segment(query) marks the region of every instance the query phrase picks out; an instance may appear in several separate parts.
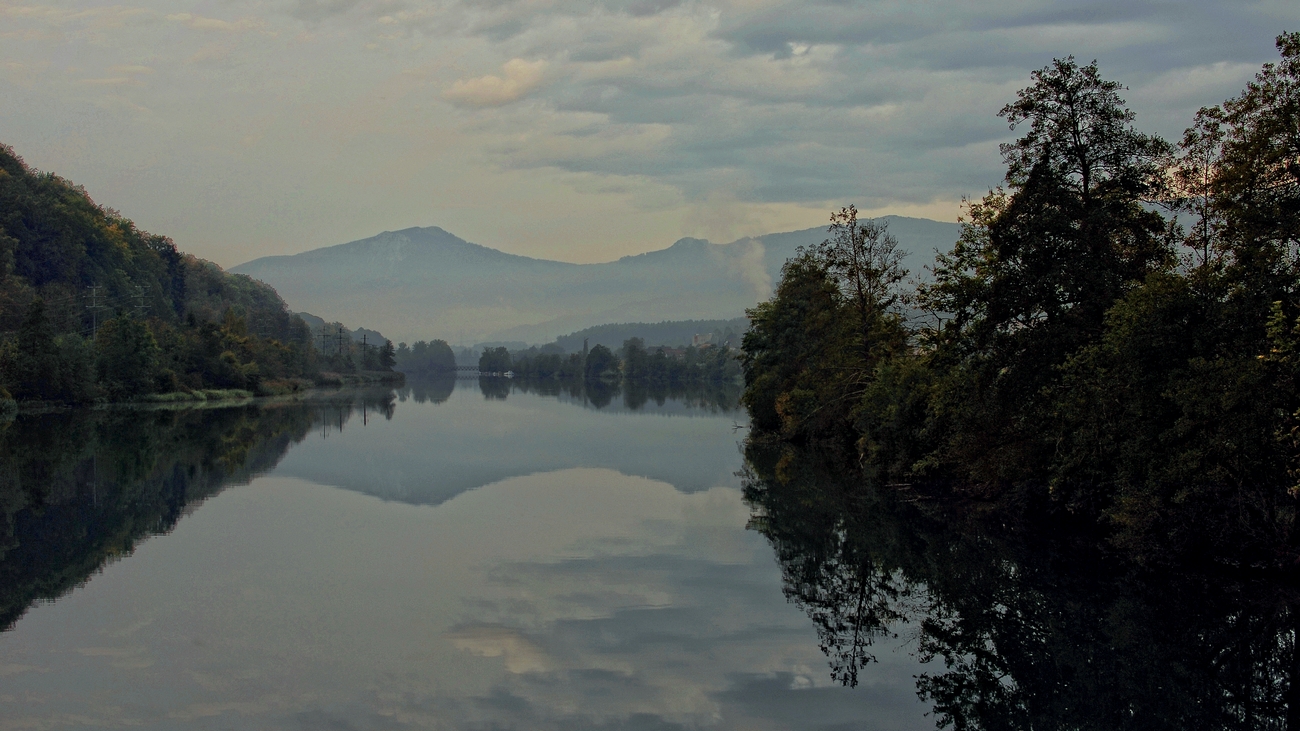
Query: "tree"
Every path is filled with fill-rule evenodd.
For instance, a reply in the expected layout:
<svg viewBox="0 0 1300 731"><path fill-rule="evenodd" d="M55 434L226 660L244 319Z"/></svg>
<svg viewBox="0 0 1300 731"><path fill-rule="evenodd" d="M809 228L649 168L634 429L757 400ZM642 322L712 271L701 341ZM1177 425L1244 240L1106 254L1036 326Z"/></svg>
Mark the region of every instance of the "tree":
<svg viewBox="0 0 1300 731"><path fill-rule="evenodd" d="M1192 253L1194 268L1204 270L1221 260L1222 247L1221 243L1225 230L1225 222L1217 206L1217 172L1221 165L1224 136L1222 108L1206 107L1198 110L1193 126L1187 129L1178 147L1178 153L1171 172L1170 201L1174 209L1193 214L1197 218L1184 242Z"/></svg>
<svg viewBox="0 0 1300 731"><path fill-rule="evenodd" d="M1163 195L1164 166L1169 146L1160 139L1138 133L1132 126L1134 115L1119 96L1120 85L1102 79L1095 63L1080 68L1070 57L1033 73L1034 82L1000 112L1013 128L1029 126L1023 137L1002 147L1008 186L971 205L961 237L950 254L938 257L934 283L920 289L921 305L943 319L925 338L935 347L932 362L943 373L930 430L945 442L938 460L981 482L995 482L1041 468L1055 445L1046 395L1060 379L1059 368L1075 351L1100 337L1107 310L1151 274L1165 270L1175 262L1170 227L1147 203Z"/></svg>
<svg viewBox="0 0 1300 731"><path fill-rule="evenodd" d="M842 296L854 317L854 334L864 370L868 368L882 349L881 344L896 345L897 328L889 327L890 311L899 301L897 286L908 273L901 267L902 253L898 250L897 241L887 232L887 225L870 220L859 223L856 206L850 205L831 215L830 237L814 251L838 285Z"/></svg>
<svg viewBox="0 0 1300 731"><path fill-rule="evenodd" d="M59 366L54 327L47 315L44 299L37 297L29 305L25 319L18 334L16 351L6 376L10 384L9 389L17 400L48 400L57 398Z"/></svg>
<svg viewBox="0 0 1300 731"><path fill-rule="evenodd" d="M159 352L155 338L143 322L131 318L123 313L106 323L100 329L96 340L97 358L97 373L100 384L112 397L121 398L150 393L155 389ZM230 359L236 357L231 352Z"/></svg>
<svg viewBox="0 0 1300 731"><path fill-rule="evenodd" d="M599 344L590 349L585 362L584 376L585 380L598 380L605 374L609 372L617 372L619 365L618 357L606 346Z"/></svg>
<svg viewBox="0 0 1300 731"><path fill-rule="evenodd" d="M623 341L623 375L626 380L644 380L648 375L648 363L649 357L644 345L644 340L638 337L634 337Z"/></svg>
<svg viewBox="0 0 1300 731"><path fill-rule="evenodd" d="M485 348L479 360L479 372L485 374L495 374L502 375L511 370L512 361L508 349L504 347Z"/></svg>
<svg viewBox="0 0 1300 731"><path fill-rule="evenodd" d="M780 432L791 439L818 433L825 435L842 426L852 405L853 391L846 382L846 353L856 352L854 338L837 283L822 262L810 251L786 261L774 296L747 311L752 326L743 339L742 367L747 385L742 399L757 430Z"/></svg>
<svg viewBox="0 0 1300 731"><path fill-rule="evenodd" d="M396 363L396 352L391 340L385 340L385 344L380 349L378 356L378 363L380 368L384 370L391 371Z"/></svg>
<svg viewBox="0 0 1300 731"><path fill-rule="evenodd" d="M1266 65L1240 96L1224 102L1222 115L1226 129L1222 157L1216 176L1219 207L1232 222L1234 233L1232 257L1247 264L1254 257L1261 258L1256 268L1275 270L1269 273L1288 275L1293 283L1297 262L1293 251L1300 242L1300 130L1300 31L1277 36L1276 45L1282 57L1279 63Z"/></svg>

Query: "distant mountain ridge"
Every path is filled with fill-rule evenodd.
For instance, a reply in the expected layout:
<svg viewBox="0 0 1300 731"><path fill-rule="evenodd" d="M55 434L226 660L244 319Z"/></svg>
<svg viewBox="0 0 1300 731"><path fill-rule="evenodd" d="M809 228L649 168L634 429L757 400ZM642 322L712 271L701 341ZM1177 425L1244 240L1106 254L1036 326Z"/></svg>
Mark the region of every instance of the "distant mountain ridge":
<svg viewBox="0 0 1300 731"><path fill-rule="evenodd" d="M452 343L503 340L543 343L576 330L604 323L736 318L747 308L768 296L784 262L800 247L818 243L827 237L824 228L773 234L721 244L685 237L667 248L596 264L577 264L527 257L470 243L438 227L415 227L293 255L264 257L230 269L271 284L294 310L312 312L326 319L367 323L397 340L442 338ZM934 249L947 251L958 236L959 225L922 219L891 216L882 218L907 254L906 264L915 273L932 259Z"/></svg>

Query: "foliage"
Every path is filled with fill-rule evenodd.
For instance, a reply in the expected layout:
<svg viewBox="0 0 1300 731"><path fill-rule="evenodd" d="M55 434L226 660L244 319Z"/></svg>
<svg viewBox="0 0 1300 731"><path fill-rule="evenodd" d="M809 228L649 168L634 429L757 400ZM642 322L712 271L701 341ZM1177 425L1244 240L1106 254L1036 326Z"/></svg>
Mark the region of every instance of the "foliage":
<svg viewBox="0 0 1300 731"><path fill-rule="evenodd" d="M778 432L788 439L833 438L877 378L877 367L906 346L906 334L896 308L900 300L897 286L904 276L896 243L884 227L873 222L858 223L856 208L849 207L831 215L830 239L786 262L774 298L750 310L751 330L744 336L742 361L747 385L744 401L760 430Z"/></svg>
<svg viewBox="0 0 1300 731"><path fill-rule="evenodd" d="M0 348L0 373L9 374L9 390L17 400L56 401L86 401L93 381L90 372L92 357L87 344L80 336L73 334L56 334L53 324L47 316L44 300L38 297L32 301L17 338L6 348Z"/></svg>
<svg viewBox="0 0 1300 731"><path fill-rule="evenodd" d="M400 343L394 352L395 368L405 373L420 374L450 373L455 371L456 365L454 353L446 341L438 339L430 342L419 341L408 347L407 343Z"/></svg>
<svg viewBox="0 0 1300 731"><path fill-rule="evenodd" d="M228 275L216 265L179 252L170 239L141 231L115 211L97 206L81 188L57 176L29 168L9 147L0 146L0 383L19 400L82 402L101 397L122 400L153 393L218 387L259 389L264 382L313 376L318 368L309 330L269 286L243 275Z"/></svg>
<svg viewBox="0 0 1300 731"><path fill-rule="evenodd" d="M594 326L559 337L553 343L542 347L552 347L561 352L577 352L582 349L584 341L589 341L589 348L600 343L613 350L630 338L640 338L651 349L657 346L676 348L691 345L694 335L711 334L717 344L727 344L734 347L739 345L741 336L748 326L746 319L742 317L728 320L701 320L667 321L655 323L612 323Z"/></svg>
<svg viewBox="0 0 1300 731"><path fill-rule="evenodd" d="M581 353L565 354L553 344L510 353L515 377L530 380L551 380L618 379L629 385L682 387L695 384L713 384L736 383L741 374L736 351L726 346L687 347L680 349L658 347L648 348L640 337L626 339L618 353L599 344L591 349L585 360Z"/></svg>
<svg viewBox="0 0 1300 731"><path fill-rule="evenodd" d="M757 437L851 445L868 477L901 484L934 483L988 498L1047 499L1058 509L1105 527L1113 547L1150 561L1197 557L1253 563L1285 562L1300 544L1296 370L1295 324L1300 313L1300 150L1294 132L1300 122L1300 33L1279 36L1282 63L1267 65L1241 96L1200 112L1178 148L1135 130L1116 83L1102 79L1096 66L1061 59L1041 70L1002 114L1024 136L1002 148L1007 168L1005 186L970 204L959 242L936 262L933 281L915 292L924 316L904 323L896 309L898 280L885 232L857 225L853 208L836 213L828 242L787 262L773 298L750 311L752 327L745 339L745 394ZM1193 217L1188 229L1162 210Z"/></svg>
<svg viewBox="0 0 1300 731"><path fill-rule="evenodd" d="M517 377L533 380L548 380L552 379L571 380L581 380L584 374L583 359L581 353L565 354L546 346L540 349L535 347L511 354L513 368Z"/></svg>
<svg viewBox="0 0 1300 731"><path fill-rule="evenodd" d="M153 335L143 322L121 315L102 326L95 343L97 354L96 363L99 382L111 397L121 398L127 396L147 394L156 390L156 376L159 366L159 348Z"/></svg>
<svg viewBox="0 0 1300 731"><path fill-rule="evenodd" d="M604 377L617 374L620 365L618 356L605 346L598 344L592 348L587 355L584 366L584 379L589 381L598 380Z"/></svg>
<svg viewBox="0 0 1300 731"><path fill-rule="evenodd" d="M512 364L510 353L505 347L486 348L480 357L478 366L480 373L501 375L511 371Z"/></svg>

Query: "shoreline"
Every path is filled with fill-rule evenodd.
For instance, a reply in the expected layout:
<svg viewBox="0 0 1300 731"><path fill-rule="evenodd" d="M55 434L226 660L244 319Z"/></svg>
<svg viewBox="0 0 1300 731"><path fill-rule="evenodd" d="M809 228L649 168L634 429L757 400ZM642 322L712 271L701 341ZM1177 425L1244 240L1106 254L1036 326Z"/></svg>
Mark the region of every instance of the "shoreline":
<svg viewBox="0 0 1300 731"><path fill-rule="evenodd" d="M397 372L370 372L346 374L325 372L312 381L302 379L298 382L276 384L260 395L245 389L199 389L187 392L178 391L160 394L150 394L122 401L97 401L82 403L0 400L0 420L10 420L22 415L38 415L84 409L89 410L158 411L225 408L252 404L303 401L313 400L317 397L346 390L376 387L400 387L406 383L405 373Z"/></svg>

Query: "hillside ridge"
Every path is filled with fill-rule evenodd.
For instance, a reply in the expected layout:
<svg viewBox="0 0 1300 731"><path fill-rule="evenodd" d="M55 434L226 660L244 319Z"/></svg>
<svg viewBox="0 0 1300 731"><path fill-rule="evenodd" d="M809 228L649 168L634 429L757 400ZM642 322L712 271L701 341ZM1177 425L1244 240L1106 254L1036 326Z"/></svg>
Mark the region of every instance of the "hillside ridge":
<svg viewBox="0 0 1300 731"><path fill-rule="evenodd" d="M581 264L524 256L469 242L436 225L381 232L375 236L285 256L264 257L230 268L271 284L295 311L310 311L328 319L361 320L399 340L445 339L449 342L518 341L541 344L582 328L616 322L733 319L769 295L784 262L802 246L817 245L828 235L824 227L774 233L717 244L701 238L681 237L668 247L603 262ZM920 274L936 249L947 250L959 236L958 224L898 216L881 217L898 239L908 268Z"/></svg>

